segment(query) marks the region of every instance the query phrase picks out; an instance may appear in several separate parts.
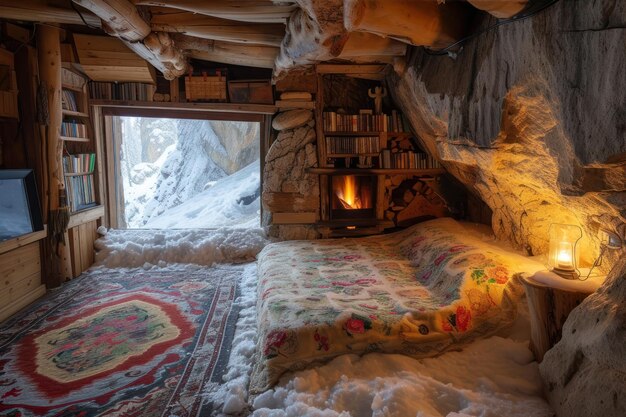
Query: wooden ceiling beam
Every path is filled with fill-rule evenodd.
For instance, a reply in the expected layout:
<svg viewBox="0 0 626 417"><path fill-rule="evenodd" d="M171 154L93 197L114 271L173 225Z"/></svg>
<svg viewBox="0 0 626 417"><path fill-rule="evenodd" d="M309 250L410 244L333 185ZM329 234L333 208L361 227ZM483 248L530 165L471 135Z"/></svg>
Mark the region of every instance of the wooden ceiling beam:
<svg viewBox="0 0 626 417"><path fill-rule="evenodd" d="M135 5L148 6L158 6L178 9L200 14L231 20L256 23L284 23L286 19L296 7L293 1L287 0L281 2L277 4L269 0L163 0L159 1L151 0L132 0Z"/></svg>
<svg viewBox="0 0 626 417"><path fill-rule="evenodd" d="M140 15L136 7L127 0L71 0L96 14L103 22L103 28L108 34L118 37L131 49L141 57L145 59L164 74L166 79L173 79L187 72L188 66L186 58L176 46L167 33L153 33L149 25Z"/></svg>
<svg viewBox="0 0 626 417"><path fill-rule="evenodd" d="M285 24L274 23L252 24L239 21L225 19L173 9L161 8L151 8L152 15L150 24L153 31L180 33L205 39L221 40L230 42L260 44L260 45L279 46L285 34Z"/></svg>
<svg viewBox="0 0 626 417"><path fill-rule="evenodd" d="M279 52L279 48L275 46L243 44L214 40L206 40L180 34L172 34L172 37L178 47L184 50L187 55L192 58L226 64L248 66L262 68L273 68L275 59Z"/></svg>
<svg viewBox="0 0 626 417"><path fill-rule="evenodd" d="M72 24L85 25L80 16L75 10L69 8L63 8L50 5L44 0L0 0L0 17L10 20L36 22L43 22L65 24ZM83 17L90 26L100 27L100 18L89 12L82 12Z"/></svg>

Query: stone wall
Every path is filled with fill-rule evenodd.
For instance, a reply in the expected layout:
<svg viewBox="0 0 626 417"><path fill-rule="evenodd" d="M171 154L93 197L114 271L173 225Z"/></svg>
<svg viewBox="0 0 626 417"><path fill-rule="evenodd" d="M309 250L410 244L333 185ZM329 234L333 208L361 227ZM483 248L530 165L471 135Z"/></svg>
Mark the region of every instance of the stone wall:
<svg viewBox="0 0 626 417"><path fill-rule="evenodd" d="M279 113L274 119L272 125L277 133L266 155L263 176L263 188L262 199L265 217L262 223L268 227L268 232L270 236L285 240L296 239L312 239L319 236L313 225L299 224L275 224L273 217L277 213L314 213L319 220L319 177L304 172L308 168L317 166L316 135L313 114L312 110L296 109Z"/></svg>
<svg viewBox="0 0 626 417"><path fill-rule="evenodd" d="M440 160L450 172L489 206L493 212L492 225L496 234L532 254L541 254L547 252L549 224L554 223L580 224L584 232L580 253L588 265L599 253L598 228L602 226L626 238L626 60L625 49L616 45L626 45L626 2L606 0L594 2L576 1L560 2L532 18L501 26L466 43L454 59L448 56L433 56L418 48L412 50L405 65L399 64L388 80L395 101L407 116L426 149ZM608 252L602 267L606 272L625 251ZM495 23L495 19L486 14L479 29Z"/></svg>

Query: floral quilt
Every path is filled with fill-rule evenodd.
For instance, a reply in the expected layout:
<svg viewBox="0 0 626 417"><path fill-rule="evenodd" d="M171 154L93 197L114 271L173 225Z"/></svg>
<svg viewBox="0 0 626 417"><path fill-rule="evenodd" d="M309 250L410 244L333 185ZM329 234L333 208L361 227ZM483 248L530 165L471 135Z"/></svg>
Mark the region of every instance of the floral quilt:
<svg viewBox="0 0 626 417"><path fill-rule="evenodd" d="M260 392L273 385L285 371L302 369L346 353L364 354L370 352L401 353L416 357L435 356L451 348L457 348L477 338L490 335L512 324L516 315L518 299L523 292L518 281L519 275L525 273L531 274L545 268L541 264L500 248L475 237L460 224L449 217L422 223L397 233L365 238L281 242L266 246L259 256L258 315L259 335L257 347L259 358L252 377L251 392Z"/></svg>

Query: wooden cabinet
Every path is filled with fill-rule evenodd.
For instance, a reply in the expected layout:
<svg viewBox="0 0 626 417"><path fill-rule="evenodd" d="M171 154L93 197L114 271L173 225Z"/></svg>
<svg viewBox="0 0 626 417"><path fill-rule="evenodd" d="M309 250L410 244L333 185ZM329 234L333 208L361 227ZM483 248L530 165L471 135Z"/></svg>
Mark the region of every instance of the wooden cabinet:
<svg viewBox="0 0 626 417"><path fill-rule="evenodd" d="M1 242L0 247L0 322L43 295L46 291L45 285L42 284L41 257L40 241L46 237L47 233L45 229L43 231L39 231Z"/></svg>

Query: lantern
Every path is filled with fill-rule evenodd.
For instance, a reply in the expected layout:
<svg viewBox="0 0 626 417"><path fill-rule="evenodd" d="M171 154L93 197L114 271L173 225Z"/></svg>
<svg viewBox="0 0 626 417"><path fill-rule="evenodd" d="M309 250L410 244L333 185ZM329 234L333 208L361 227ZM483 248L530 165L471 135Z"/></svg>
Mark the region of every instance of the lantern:
<svg viewBox="0 0 626 417"><path fill-rule="evenodd" d="M549 243L548 266L553 272L565 278L570 279L578 278L579 274L577 268L578 262L576 245L582 236L582 231L580 227L575 225L557 224L551 224L549 231Z"/></svg>

